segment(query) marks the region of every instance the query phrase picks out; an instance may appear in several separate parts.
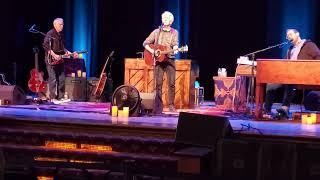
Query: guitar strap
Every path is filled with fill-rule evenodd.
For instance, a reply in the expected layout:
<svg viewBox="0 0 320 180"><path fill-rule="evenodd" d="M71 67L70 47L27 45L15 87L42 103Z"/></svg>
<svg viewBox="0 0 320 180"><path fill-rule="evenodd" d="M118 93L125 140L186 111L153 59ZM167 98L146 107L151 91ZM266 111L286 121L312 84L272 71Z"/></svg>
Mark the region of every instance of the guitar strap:
<svg viewBox="0 0 320 180"><path fill-rule="evenodd" d="M158 30L159 28L159 31L156 37L155 42L154 44L157 45L159 44L160 35L161 31L161 26L159 26Z"/></svg>
<svg viewBox="0 0 320 180"><path fill-rule="evenodd" d="M159 33L157 35L155 42L156 46L157 45L162 43L161 39L162 41L162 37L163 35L161 26L159 26ZM170 31L170 38L169 42L171 43L173 38L172 28Z"/></svg>

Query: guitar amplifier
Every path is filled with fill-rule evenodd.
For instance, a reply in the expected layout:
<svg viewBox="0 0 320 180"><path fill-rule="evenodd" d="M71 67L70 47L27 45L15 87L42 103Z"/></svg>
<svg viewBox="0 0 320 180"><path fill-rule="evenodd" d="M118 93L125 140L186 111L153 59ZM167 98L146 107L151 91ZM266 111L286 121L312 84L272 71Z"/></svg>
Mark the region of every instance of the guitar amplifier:
<svg viewBox="0 0 320 180"><path fill-rule="evenodd" d="M86 82L86 78L78 77L66 77L65 84L65 91L68 95L69 98L73 101L86 101L87 92L87 88L85 87L87 86Z"/></svg>

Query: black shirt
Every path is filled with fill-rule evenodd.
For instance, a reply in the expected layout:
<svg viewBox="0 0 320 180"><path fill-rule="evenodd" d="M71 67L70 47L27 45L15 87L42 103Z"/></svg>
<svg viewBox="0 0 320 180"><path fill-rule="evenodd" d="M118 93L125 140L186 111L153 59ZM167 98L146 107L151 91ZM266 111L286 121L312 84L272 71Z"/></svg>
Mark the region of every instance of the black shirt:
<svg viewBox="0 0 320 180"><path fill-rule="evenodd" d="M44 39L43 46L43 47L45 51L46 56L47 54L47 53L50 49L54 51L56 53L61 54L60 52L64 52L65 48L64 45L64 41L65 43L64 37L62 33L58 33L54 28L47 32L47 33ZM51 41L51 49L50 46L50 39ZM65 53L62 53L63 54Z"/></svg>

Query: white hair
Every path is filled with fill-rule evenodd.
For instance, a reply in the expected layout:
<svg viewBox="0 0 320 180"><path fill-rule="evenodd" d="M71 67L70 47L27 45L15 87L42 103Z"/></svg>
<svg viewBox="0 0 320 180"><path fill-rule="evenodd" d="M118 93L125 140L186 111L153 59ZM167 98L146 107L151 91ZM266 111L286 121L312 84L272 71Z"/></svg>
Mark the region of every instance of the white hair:
<svg viewBox="0 0 320 180"><path fill-rule="evenodd" d="M172 13L168 11L166 11L162 13L161 17L163 18L165 16L169 17L171 21L171 24L174 20L174 17Z"/></svg>
<svg viewBox="0 0 320 180"><path fill-rule="evenodd" d="M55 18L53 22L53 25L59 22L62 22L63 24L63 19L61 18Z"/></svg>

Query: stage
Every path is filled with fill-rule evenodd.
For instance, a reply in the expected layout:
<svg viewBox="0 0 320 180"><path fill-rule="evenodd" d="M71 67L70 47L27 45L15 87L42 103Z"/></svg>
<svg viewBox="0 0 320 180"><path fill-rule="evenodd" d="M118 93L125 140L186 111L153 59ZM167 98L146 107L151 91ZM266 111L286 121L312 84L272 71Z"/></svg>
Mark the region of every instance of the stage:
<svg viewBox="0 0 320 180"><path fill-rule="evenodd" d="M97 128L102 131L106 129L105 133L112 132L117 132L121 134L130 134L131 131L136 136L144 136L168 138L174 140L177 125L179 117L179 112L187 112L214 115L220 115L227 116L231 125L233 130L239 134L263 136L278 136L294 138L320 138L320 124L307 125L295 120L273 120L255 119L252 115L244 113L235 113L221 110L215 107L215 102L206 102L197 108L193 109L178 109L178 112L174 113L168 112L166 108L163 114L154 116L149 115L145 115L138 117L111 117L110 113L110 103L78 102L68 102L57 105L53 104L27 105L4 105L0 106L0 116L3 126L14 123L23 124L28 124L27 128L34 128L31 126L40 124L44 127L52 125L71 128L80 127L92 127ZM290 109L290 113L300 111L300 105L293 105ZM272 111L280 105L275 104Z"/></svg>
<svg viewBox="0 0 320 180"><path fill-rule="evenodd" d="M237 177L250 177L247 179L262 179L271 175L278 178L289 177L313 177L312 173L306 170L314 168L317 161L313 161L320 147L318 143L320 136L320 124L306 125L296 120L258 120L245 113L237 113L220 110L216 107L214 102L205 102L196 109L180 109L175 113L168 112L166 108L163 114L155 116L146 115L138 117L111 117L109 113L110 103L78 102L68 102L63 104L4 105L0 106L0 151L4 155L0 159L4 159L6 176L17 179L35 175L56 176L60 173L63 177L71 173L73 177L85 172L84 176L88 175L90 169L103 171L104 177L116 179L119 174L121 178L126 176L142 174L152 176L154 180L161 177L173 177L183 179L187 176L196 179L209 179L213 177L225 177L233 179ZM222 137L206 148L199 147L191 144L181 144L176 142L176 133L178 129L178 122L187 120L188 116L179 120L179 112L197 113L203 115L226 116L233 130L233 136ZM205 137L215 131L219 131L218 123L216 127L205 127L204 133L191 130L192 135L197 136L194 140ZM291 113L300 110L300 105L295 105L290 108ZM286 164L280 169L277 164ZM276 104L273 109L277 108L281 104ZM274 164L269 168L268 163ZM272 157L282 157L273 159ZM302 169L307 171L298 171Z"/></svg>

